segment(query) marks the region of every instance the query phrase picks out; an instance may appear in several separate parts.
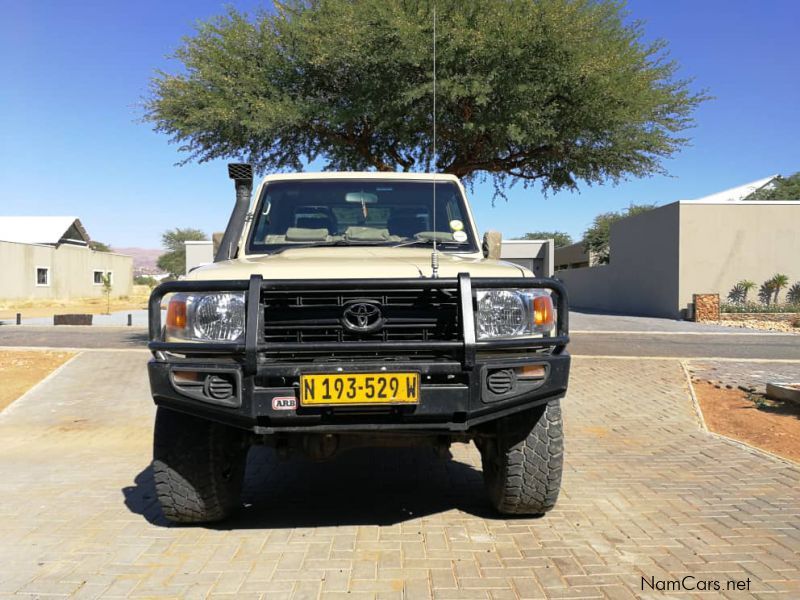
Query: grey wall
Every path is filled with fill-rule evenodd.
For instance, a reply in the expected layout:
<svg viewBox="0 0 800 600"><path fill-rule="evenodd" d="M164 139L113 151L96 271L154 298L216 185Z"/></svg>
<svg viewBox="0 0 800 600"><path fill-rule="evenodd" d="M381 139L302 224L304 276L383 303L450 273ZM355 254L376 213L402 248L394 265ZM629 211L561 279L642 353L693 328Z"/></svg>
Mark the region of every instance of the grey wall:
<svg viewBox="0 0 800 600"><path fill-rule="evenodd" d="M611 267L617 272L622 296L619 301L630 314L659 315L678 317L679 251L680 203L673 203L645 213L624 219L612 225L610 241L611 255Z"/></svg>
<svg viewBox="0 0 800 600"><path fill-rule="evenodd" d="M687 201L672 204L617 222L611 228L611 265L558 271L555 275L567 284L572 307L678 318L696 293L718 293L724 302L733 285L743 279L750 279L759 285L776 273L787 274L791 284L800 281L800 202L727 202L707 203ZM751 292L751 298L757 298L757 292Z"/></svg>
<svg viewBox="0 0 800 600"><path fill-rule="evenodd" d="M619 312L623 309L617 305L616 282L616 272L608 265L601 265L596 267L587 267L562 270L555 272L555 277L560 280L566 285L570 308L576 308L603 311Z"/></svg>
<svg viewBox="0 0 800 600"><path fill-rule="evenodd" d="M642 214L627 218L612 225L610 237L611 262L607 265L557 271L555 275L567 285L571 307L643 315L677 317L679 265L679 203L674 203Z"/></svg>
<svg viewBox="0 0 800 600"><path fill-rule="evenodd" d="M93 280L94 270L113 273L112 297L130 295L132 288L132 258L128 256L94 251L84 246L62 244L57 247L0 241L0 299L63 299L103 296L103 286L94 284ZM36 286L36 267L47 267L50 273L50 282L48 286Z"/></svg>
<svg viewBox="0 0 800 600"><path fill-rule="evenodd" d="M788 276L791 284L800 281L800 202L740 202L720 204L709 204L685 202L681 204L680 273L679 306L685 308L695 293L719 293L723 302L736 283L744 279L753 280L758 286L778 272ZM749 293L752 299L757 299L757 289Z"/></svg>

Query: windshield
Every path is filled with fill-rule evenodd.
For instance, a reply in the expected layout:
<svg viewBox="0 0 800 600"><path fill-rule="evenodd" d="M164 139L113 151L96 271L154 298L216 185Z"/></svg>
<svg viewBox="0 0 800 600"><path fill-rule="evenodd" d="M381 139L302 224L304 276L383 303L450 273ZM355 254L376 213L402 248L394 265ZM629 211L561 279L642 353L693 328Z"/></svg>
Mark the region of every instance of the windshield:
<svg viewBox="0 0 800 600"><path fill-rule="evenodd" d="M434 239L442 251L472 252L477 250L459 187L452 181L436 182L436 210L434 215L432 182L417 181L365 180L338 180L295 180L270 182L265 186L257 207L248 247L249 253L269 253L297 246L379 245L394 246L432 245Z"/></svg>

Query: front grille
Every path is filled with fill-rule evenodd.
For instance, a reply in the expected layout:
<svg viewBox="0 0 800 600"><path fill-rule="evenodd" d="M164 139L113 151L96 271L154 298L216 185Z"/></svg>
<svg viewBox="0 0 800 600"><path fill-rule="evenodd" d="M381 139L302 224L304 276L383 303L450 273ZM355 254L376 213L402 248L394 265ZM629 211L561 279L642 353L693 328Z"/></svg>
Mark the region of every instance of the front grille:
<svg viewBox="0 0 800 600"><path fill-rule="evenodd" d="M384 290L319 290L283 291L267 290L262 293L263 311L263 340L268 349L270 343L309 343L309 351L313 351L313 344L323 342L396 342L458 341L461 337L458 305L459 299L456 289L388 289ZM384 321L381 327L369 332L355 332L345 327L342 322L345 309L354 302L367 302L378 306Z"/></svg>

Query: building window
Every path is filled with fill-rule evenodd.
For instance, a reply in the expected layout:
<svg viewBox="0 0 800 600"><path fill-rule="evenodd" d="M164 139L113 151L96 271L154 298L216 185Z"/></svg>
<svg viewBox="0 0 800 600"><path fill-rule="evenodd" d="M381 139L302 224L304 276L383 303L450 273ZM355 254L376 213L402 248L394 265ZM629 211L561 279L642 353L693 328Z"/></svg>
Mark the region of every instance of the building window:
<svg viewBox="0 0 800 600"><path fill-rule="evenodd" d="M113 284L113 272L105 272L101 270L93 270L93 283L96 285L103 285L103 279L104 275L107 275L111 284Z"/></svg>
<svg viewBox="0 0 800 600"><path fill-rule="evenodd" d="M50 282L49 267L36 267L36 286L49 286Z"/></svg>

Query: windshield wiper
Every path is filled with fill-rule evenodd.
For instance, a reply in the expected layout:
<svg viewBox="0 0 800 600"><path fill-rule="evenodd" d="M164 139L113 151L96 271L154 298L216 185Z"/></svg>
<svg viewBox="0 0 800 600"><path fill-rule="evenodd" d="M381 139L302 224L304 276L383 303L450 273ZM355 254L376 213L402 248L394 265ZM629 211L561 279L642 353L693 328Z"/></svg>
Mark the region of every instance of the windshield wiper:
<svg viewBox="0 0 800 600"><path fill-rule="evenodd" d="M386 241L356 240L347 240L343 239L330 242L314 242L291 244L293 243L287 244L269 253L271 255L279 254L285 251L296 249L318 247L354 246L365 246L382 245L386 244Z"/></svg>
<svg viewBox="0 0 800 600"><path fill-rule="evenodd" d="M433 245L433 240L418 240L409 240L390 246L394 248L417 245L424 246Z"/></svg>
<svg viewBox="0 0 800 600"><path fill-rule="evenodd" d="M417 245L422 246L433 246L434 240L422 240L416 239L398 243L390 247L394 248ZM437 244L440 245L453 245L458 246L465 245L461 242L453 241L438 241Z"/></svg>

